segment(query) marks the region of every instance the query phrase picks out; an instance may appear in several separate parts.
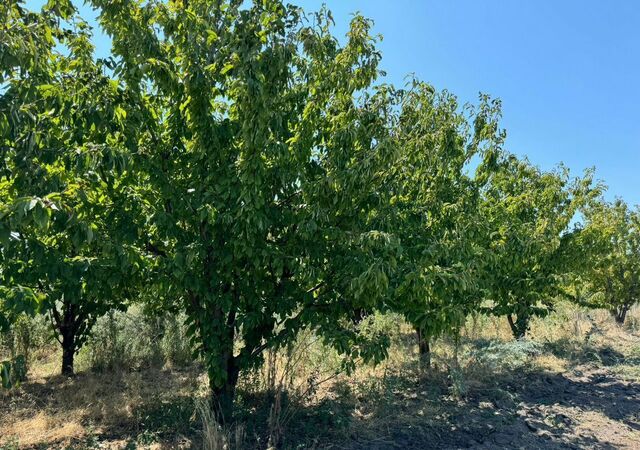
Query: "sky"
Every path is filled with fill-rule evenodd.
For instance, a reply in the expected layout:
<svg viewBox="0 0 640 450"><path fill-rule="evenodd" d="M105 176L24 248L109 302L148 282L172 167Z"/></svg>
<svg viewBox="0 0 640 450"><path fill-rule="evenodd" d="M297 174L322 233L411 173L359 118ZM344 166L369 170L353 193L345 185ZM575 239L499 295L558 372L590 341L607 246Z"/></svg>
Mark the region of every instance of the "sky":
<svg viewBox="0 0 640 450"><path fill-rule="evenodd" d="M596 176L609 186L607 198L622 197L630 204L640 204L640 2L633 0L594 1L590 0L393 0L329 0L325 3L333 13L337 32L344 34L352 13L357 11L374 20L374 32L382 34L382 66L393 84L403 84L406 76L411 73L441 89L447 89L458 96L462 102L477 102L479 91L500 98L503 104L503 126L507 131L506 149L529 159L544 169L550 169L562 161L576 174L581 174L584 169L595 166ZM321 2L306 0L298 3L310 10L317 9Z"/></svg>
<svg viewBox="0 0 640 450"><path fill-rule="evenodd" d="M479 91L500 98L503 105L502 127L507 130L506 150L526 157L547 171L562 161L577 176L586 168L596 167L596 177L610 186L606 198L621 197L631 204L640 204L640 3L636 0L561 0L325 0L336 22L335 33L342 36L346 32L353 13L357 11L374 21L373 32L384 37L379 45L383 56L381 68L387 72L387 81L403 86L409 73L457 95L462 103L477 102ZM98 53L107 54L109 47L109 39L97 33L95 37ZM323 2L312 0L288 0L312 11L319 9ZM88 7L80 9L87 17L92 15ZM29 7L42 1L28 0Z"/></svg>

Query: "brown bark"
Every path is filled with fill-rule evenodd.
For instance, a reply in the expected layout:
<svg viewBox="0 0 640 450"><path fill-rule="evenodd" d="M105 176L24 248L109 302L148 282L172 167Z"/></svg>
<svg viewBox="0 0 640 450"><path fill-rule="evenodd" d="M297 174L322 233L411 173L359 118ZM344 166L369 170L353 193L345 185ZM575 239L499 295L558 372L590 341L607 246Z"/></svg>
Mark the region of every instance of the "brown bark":
<svg viewBox="0 0 640 450"><path fill-rule="evenodd" d="M511 314L508 314L507 317L511 330L515 338L518 339L525 337L527 331L529 326L528 316L518 316L515 320Z"/></svg>
<svg viewBox="0 0 640 450"><path fill-rule="evenodd" d="M421 365L428 369L431 365L431 359L430 344L428 336L425 336L423 332L420 329L416 328L416 332L418 345L419 354Z"/></svg>

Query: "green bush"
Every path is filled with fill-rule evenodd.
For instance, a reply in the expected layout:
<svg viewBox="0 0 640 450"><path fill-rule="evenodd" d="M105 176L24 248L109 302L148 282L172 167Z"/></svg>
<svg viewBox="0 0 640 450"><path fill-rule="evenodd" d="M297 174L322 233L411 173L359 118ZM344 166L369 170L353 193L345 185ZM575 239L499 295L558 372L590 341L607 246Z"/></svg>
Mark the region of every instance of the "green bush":
<svg viewBox="0 0 640 450"><path fill-rule="evenodd" d="M401 338L402 336L400 326L404 323L404 319L402 315L395 313L384 313L376 312L365 317L358 326L360 334L364 335L372 339L378 336L387 336L393 343L400 343Z"/></svg>
<svg viewBox="0 0 640 450"><path fill-rule="evenodd" d="M542 344L528 339L520 339L507 342L492 341L486 346L472 350L471 355L477 363L481 364L493 371L508 370L516 369L525 365L530 361L532 357L540 355L543 350Z"/></svg>
<svg viewBox="0 0 640 450"><path fill-rule="evenodd" d="M44 316L30 317L26 315L21 315L11 326L6 332L0 334L0 357L9 358L13 360L19 357L24 359L24 366L25 374L32 360L34 352L40 349L43 349L53 344L54 340L53 334L49 323Z"/></svg>
<svg viewBox="0 0 640 450"><path fill-rule="evenodd" d="M9 361L0 361L0 384L3 388L7 389L18 386L21 382L26 380L26 361L24 355L20 355Z"/></svg>
<svg viewBox="0 0 640 450"><path fill-rule="evenodd" d="M164 332L161 341L161 350L165 363L178 367L185 366L193 361L193 352L188 337L186 336L185 317L181 313L179 316L168 315L163 318L164 324Z"/></svg>
<svg viewBox="0 0 640 450"><path fill-rule="evenodd" d="M182 317L173 315L148 315L137 306L130 308L127 312L113 311L108 314L97 322L90 338L80 354L80 358L90 369L98 372L122 370L130 371L152 366L161 366L167 364L176 367L185 366L192 362L191 349L186 335Z"/></svg>

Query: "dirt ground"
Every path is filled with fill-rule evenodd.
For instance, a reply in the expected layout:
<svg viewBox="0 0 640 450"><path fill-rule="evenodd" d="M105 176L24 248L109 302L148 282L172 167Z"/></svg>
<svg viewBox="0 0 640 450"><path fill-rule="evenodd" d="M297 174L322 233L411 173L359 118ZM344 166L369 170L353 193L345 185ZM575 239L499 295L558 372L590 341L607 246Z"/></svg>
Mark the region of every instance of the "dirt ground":
<svg viewBox="0 0 640 450"><path fill-rule="evenodd" d="M391 391L387 406L373 405L371 399L337 397L330 409L337 413L342 408L353 410L352 422L343 427L332 418L324 425L328 427L314 444L313 431L298 433L297 426L307 420L314 426L323 421L317 408L303 411L293 423L283 441L284 448L404 449L640 449L640 383L624 379L609 368L589 364L575 367L566 373L532 370L497 379L490 389L475 388L462 400L446 394L446 386L432 380L420 380L409 387L404 380L400 390ZM180 410L179 397L157 398L152 402L153 390L163 387L178 392L192 381L195 374L168 372L164 374L143 374L136 379L138 392L134 395L131 379L114 377L110 383L93 375L75 382L55 380L47 386L37 383L23 385L21 393L3 397L0 424L1 448L198 448L197 424L192 415L189 402ZM100 390L121 392L109 402L99 401ZM102 389L79 387L74 383L95 384L99 380ZM93 405L87 395L96 395ZM385 420L384 408L392 415ZM149 443L145 445L145 432ZM167 420L157 418L166 415ZM246 448L254 448L249 442Z"/></svg>
<svg viewBox="0 0 640 450"><path fill-rule="evenodd" d="M608 369L583 366L564 374L533 372L505 382L501 387L512 394L498 401L493 394L476 393L458 404L449 405L449 415L442 416L428 427L401 427L381 438L380 442L358 442L357 436L353 443L344 448L379 449L394 448L417 449L640 449L640 383L622 380Z"/></svg>
<svg viewBox="0 0 640 450"><path fill-rule="evenodd" d="M640 449L640 337L638 333L609 328L594 333L581 331L577 339L568 339L564 331L553 339L537 335L535 345L513 343L492 339L466 339L458 367L451 365L450 346L445 342L437 345L433 368L426 370L417 366L415 350L407 351L412 336L406 335L383 366L348 377L342 375L318 390L311 401L283 404L282 410L292 417L280 425L280 448L287 449L562 449ZM151 449L202 448L202 424L195 407L206 391L206 378L198 365L180 369L156 368L115 373L81 372L74 380L55 376L57 354L40 363L27 382L12 391L0 391L0 449ZM266 448L271 401L245 386L240 390L238 402L243 426L241 449Z"/></svg>
<svg viewBox="0 0 640 450"><path fill-rule="evenodd" d="M511 415L511 422L495 432L474 438L469 446L479 448L559 448L640 449L640 384L623 381L606 369L595 369L586 367L564 374L547 374L533 379L527 378L526 383L516 388L521 401L510 408L504 408L502 412Z"/></svg>

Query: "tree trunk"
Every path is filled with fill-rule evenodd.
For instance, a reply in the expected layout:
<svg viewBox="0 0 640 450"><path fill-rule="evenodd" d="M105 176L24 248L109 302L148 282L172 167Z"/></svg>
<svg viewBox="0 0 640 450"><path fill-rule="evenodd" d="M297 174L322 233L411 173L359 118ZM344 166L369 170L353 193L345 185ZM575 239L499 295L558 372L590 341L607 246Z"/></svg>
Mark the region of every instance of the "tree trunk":
<svg viewBox="0 0 640 450"><path fill-rule="evenodd" d="M212 406L214 410L216 419L220 424L230 423L233 418L234 404L237 384L239 377L239 370L234 357L227 359L226 366L226 378L222 386L217 386L212 382L210 382Z"/></svg>
<svg viewBox="0 0 640 450"><path fill-rule="evenodd" d="M226 316L223 310L219 307L214 310L214 320L224 327L218 331L223 336L219 343L218 353L216 358L218 362L216 369L224 373L224 379L222 385L215 383L211 383L212 399L212 403L217 421L221 424L229 423L233 420L234 404L236 389L240 371L238 359L234 354L235 326L235 321L236 313L233 308Z"/></svg>
<svg viewBox="0 0 640 450"><path fill-rule="evenodd" d="M416 332L418 345L419 354L421 366L428 368L431 366L431 359L430 344L429 339L420 329L416 328Z"/></svg>
<svg viewBox="0 0 640 450"><path fill-rule="evenodd" d="M518 339L524 338L529 327L529 317L525 315L518 315L514 322L513 315L507 314L507 319L514 337Z"/></svg>
<svg viewBox="0 0 640 450"><path fill-rule="evenodd" d="M63 376L74 376L74 367L75 345L75 336L72 330L65 330L62 335L62 349L63 351L61 372Z"/></svg>
<svg viewBox="0 0 640 450"><path fill-rule="evenodd" d="M77 347L77 339L78 325L80 321L76 314L77 310L76 306L72 303L63 303L63 309L62 314L58 312L55 306L50 310L54 319L55 327L61 338L58 339L62 347L63 354L62 359L61 374L64 376L74 376L74 358Z"/></svg>
<svg viewBox="0 0 640 450"><path fill-rule="evenodd" d="M616 308L612 313L614 317L615 322L619 325L623 325L625 321L627 313L629 308L623 305Z"/></svg>

